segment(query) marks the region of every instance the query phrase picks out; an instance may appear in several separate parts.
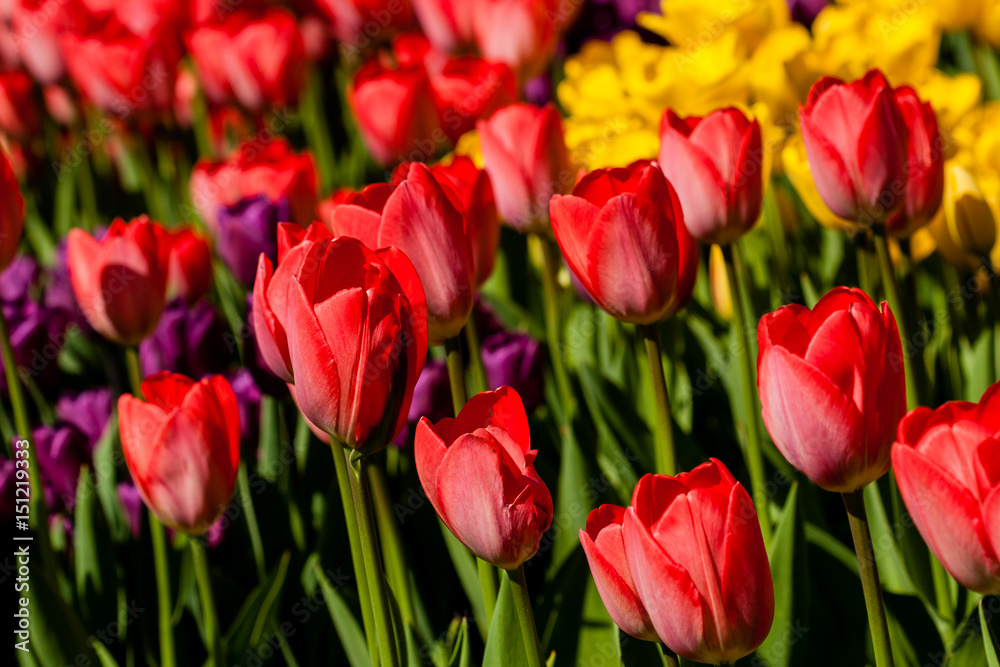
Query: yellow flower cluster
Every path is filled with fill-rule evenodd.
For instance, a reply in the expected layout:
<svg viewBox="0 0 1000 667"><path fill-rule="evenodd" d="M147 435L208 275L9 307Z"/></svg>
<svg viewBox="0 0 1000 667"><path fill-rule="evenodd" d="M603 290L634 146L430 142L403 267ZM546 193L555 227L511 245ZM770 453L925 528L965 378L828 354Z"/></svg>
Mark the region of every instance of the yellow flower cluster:
<svg viewBox="0 0 1000 667"><path fill-rule="evenodd" d="M822 223L836 228L845 224L824 206L812 182L798 130L798 107L815 81L825 74L852 81L872 68L880 68L894 85L910 84L935 109L949 158L949 195L968 189L959 183L971 182L1000 221L1000 106L982 106L983 86L974 74L948 74L936 68L943 33L970 30L984 43L1000 44L1000 0L849 0L822 9L810 30L792 21L784 0L663 0L660 15L641 14L639 24L667 39L668 47L644 43L635 32L622 32L610 42L591 42L565 63L565 78L557 88L558 99L568 116L565 123L566 139L575 163L586 169L623 165L642 158L655 158L659 149L659 122L666 107L682 115L704 115L719 107L736 106L753 114L761 123L765 146L773 170L785 173L808 209ZM948 221L937 220L914 244L931 251L937 246ZM957 168L965 171L969 178L954 178ZM952 252L945 257L960 264ZM995 224L988 222L995 239ZM975 243L986 242L980 233Z"/></svg>

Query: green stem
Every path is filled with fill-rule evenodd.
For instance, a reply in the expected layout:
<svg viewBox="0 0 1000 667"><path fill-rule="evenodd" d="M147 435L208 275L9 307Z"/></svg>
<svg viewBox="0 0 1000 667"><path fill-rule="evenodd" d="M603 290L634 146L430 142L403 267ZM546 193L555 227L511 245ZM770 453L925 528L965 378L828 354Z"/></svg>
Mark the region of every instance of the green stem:
<svg viewBox="0 0 1000 667"><path fill-rule="evenodd" d="M371 503L366 470L367 465L363 457L351 461L349 474L361 544L361 551L365 566L382 663L385 667L399 667L399 660L392 622L389 600L381 564L378 542ZM345 448L345 455L349 451Z"/></svg>
<svg viewBox="0 0 1000 667"><path fill-rule="evenodd" d="M571 423L571 413L574 401L573 393L563 358L563 348L561 344L560 328L561 320L559 312L558 299L559 289L557 279L560 263L558 252L551 242L536 234L531 234L528 239L529 247L542 258L542 277L544 297L546 334L548 351L552 364L562 409L564 425Z"/></svg>
<svg viewBox="0 0 1000 667"><path fill-rule="evenodd" d="M133 395L137 398L143 398L141 386L143 379L136 347L127 347L125 351L126 357L126 362L129 380Z"/></svg>
<svg viewBox="0 0 1000 667"><path fill-rule="evenodd" d="M259 581L263 582L266 578L266 567L260 531L253 503L250 489L246 463L241 460L238 472L238 486L241 503L245 514Z"/></svg>
<svg viewBox="0 0 1000 667"><path fill-rule="evenodd" d="M225 667L225 651L218 620L212 591L206 552L204 547L199 538L193 538L189 540L196 578L202 605L202 613L208 647L210 664L216 667Z"/></svg>
<svg viewBox="0 0 1000 667"><path fill-rule="evenodd" d="M849 519L867 611L877 667L893 667L893 658L887 621L874 551L865 506L863 489L856 491L842 494Z"/></svg>
<svg viewBox="0 0 1000 667"><path fill-rule="evenodd" d="M390 586L396 595L403 622L412 626L415 618L409 584L409 575L404 556L403 539L399 529L399 523L393 511L393 506L385 474L379 466L371 466L368 471L379 534L381 535L386 573L390 581Z"/></svg>
<svg viewBox="0 0 1000 667"><path fill-rule="evenodd" d="M640 330L644 339L656 405L656 440L655 453L657 474L675 475L677 471L673 433L670 411L669 395L666 383L662 361L658 326L654 323L640 326Z"/></svg>
<svg viewBox="0 0 1000 667"><path fill-rule="evenodd" d="M664 667L679 667L679 662L675 653L664 644L661 643L657 645L661 656L661 660Z"/></svg>
<svg viewBox="0 0 1000 667"><path fill-rule="evenodd" d="M1000 65L996 52L987 44L979 42L973 48L978 73L983 83L985 98L991 101L1000 100Z"/></svg>
<svg viewBox="0 0 1000 667"><path fill-rule="evenodd" d="M481 347L477 329L474 320L474 316L470 316L464 327L471 365L471 369L473 384L473 394L489 390L488 381L481 354Z"/></svg>
<svg viewBox="0 0 1000 667"><path fill-rule="evenodd" d="M372 666L377 667L379 663L379 651L374 617L372 607L368 579L366 573L352 491L351 475L347 462L348 451L333 440L331 446L348 535L352 563L357 584L359 603Z"/></svg>
<svg viewBox="0 0 1000 667"><path fill-rule="evenodd" d="M922 404L920 393L920 383L917 382L915 366L920 363L919 352L911 356L910 347L913 340L908 318L902 303L894 269L890 259L887 240L884 232L876 232L874 239L883 285L887 300L895 318L902 342L902 351L907 393L907 407L911 410Z"/></svg>
<svg viewBox="0 0 1000 667"><path fill-rule="evenodd" d="M174 640L171 621L171 601L170 578L167 557L167 547L165 529L150 510L148 517L153 549L157 594L160 648L161 656L160 667L175 667L175 659Z"/></svg>
<svg viewBox="0 0 1000 667"><path fill-rule="evenodd" d="M531 601L526 588L523 565L516 569L508 571L511 589L525 648L527 661L527 667L542 667L541 652L531 605Z"/></svg>
<svg viewBox="0 0 1000 667"><path fill-rule="evenodd" d="M746 462L751 482L751 486L765 544L770 544L771 528L770 517L768 509L769 502L766 490L765 472L758 420L759 411L756 398L755 381L754 338L748 320L748 306L744 301L741 294L739 274L736 268L735 244L722 246L733 306L734 320L741 336L742 348L739 355L742 366L741 372L743 385L744 415L747 438Z"/></svg>
<svg viewBox="0 0 1000 667"><path fill-rule="evenodd" d="M954 616L952 607L949 583L949 576L932 552L928 551L931 564L931 569L933 585L935 594L936 609L941 618L948 622L949 627L954 627Z"/></svg>
<svg viewBox="0 0 1000 667"><path fill-rule="evenodd" d="M870 253L865 238L858 239L856 237L856 255L857 263L858 283L862 290L872 298L876 298L873 282L872 283L871 269L869 261Z"/></svg>
<svg viewBox="0 0 1000 667"><path fill-rule="evenodd" d="M461 352L461 339L457 337L446 339L445 344L447 355L447 362L452 398L454 414L457 416L465 404L467 397L464 368ZM483 595L487 628L491 620L498 593L495 572L493 566L477 558L478 570ZM467 330L471 323L471 319L466 325Z"/></svg>
<svg viewBox="0 0 1000 667"><path fill-rule="evenodd" d="M13 411L14 424L19 438L30 438L32 434L26 408L22 387L18 373L18 365L11 342L9 327L4 314L0 310L0 349L2 356L6 381ZM10 443L4 443L9 460L13 458L10 452ZM32 493L32 498L41 497L41 493ZM32 490L41 489L32 482Z"/></svg>
<svg viewBox="0 0 1000 667"><path fill-rule="evenodd" d="M465 379L464 365L461 350L461 338L457 336L445 340L446 359L454 412L457 417L468 397Z"/></svg>

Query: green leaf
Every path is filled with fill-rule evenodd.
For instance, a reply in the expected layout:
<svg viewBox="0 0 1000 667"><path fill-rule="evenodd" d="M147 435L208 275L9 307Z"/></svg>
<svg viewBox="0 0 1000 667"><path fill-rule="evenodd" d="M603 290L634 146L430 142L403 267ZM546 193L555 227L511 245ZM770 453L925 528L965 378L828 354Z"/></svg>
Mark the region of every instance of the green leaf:
<svg viewBox="0 0 1000 667"><path fill-rule="evenodd" d="M869 526L879 575L883 588L888 592L905 595L911 595L917 593L907 573L906 567L899 549L895 527L890 521L884 506L878 482L867 485L864 491L865 501L869 522Z"/></svg>
<svg viewBox="0 0 1000 667"><path fill-rule="evenodd" d="M987 618L984 606L984 601L980 600L978 607L980 624L982 631L984 650L987 662L989 667L1000 667L1000 658L998 660L997 641L992 629Z"/></svg>
<svg viewBox="0 0 1000 667"><path fill-rule="evenodd" d="M487 628L483 596L478 575L478 569L474 557L468 550L438 518L439 525L455 570L461 585L470 603L474 617L480 630Z"/></svg>
<svg viewBox="0 0 1000 667"><path fill-rule="evenodd" d="M248 651L257 647L265 632L274 622L290 559L290 553L286 551L275 569L265 581L252 590L225 635L228 656L242 656Z"/></svg>
<svg viewBox="0 0 1000 667"><path fill-rule="evenodd" d="M105 646L100 640L93 638L91 641L91 646L95 651L102 667L118 667L117 662Z"/></svg>
<svg viewBox="0 0 1000 667"><path fill-rule="evenodd" d="M67 665L85 664L95 658L86 641L87 634L78 616L57 592L49 577L50 573L40 569L41 562L35 561L30 577L28 594L30 598L30 640L29 647L40 667L63 667ZM20 639L15 635L15 642Z"/></svg>
<svg viewBox="0 0 1000 667"><path fill-rule="evenodd" d="M809 581L805 563L805 536L804 523L798 502L798 483L793 483L768 548L768 553L774 586L775 611L771 630L764 642L757 650L755 658L768 667L787 667L791 664L795 646L804 632L799 623L804 611L801 587Z"/></svg>
<svg viewBox="0 0 1000 667"><path fill-rule="evenodd" d="M352 667L371 667L371 660L369 655L365 634L343 599L326 576L319 562L315 558L313 568L337 635Z"/></svg>
<svg viewBox="0 0 1000 667"><path fill-rule="evenodd" d="M505 667L524 664L527 659L518 619L507 573L503 572L501 576L497 602L491 622L483 660L482 667Z"/></svg>
<svg viewBox="0 0 1000 667"><path fill-rule="evenodd" d="M104 431L94 448L93 465L97 493L112 535L117 542L130 540L129 526L121 506L117 490L116 461L121 457L115 456L120 450L118 444L119 432L117 414L113 412Z"/></svg>
<svg viewBox="0 0 1000 667"><path fill-rule="evenodd" d="M74 515L74 552L75 578L77 597L88 627L104 627L116 620L117 606L117 579L112 539L103 513L94 481L87 466L82 466L78 482Z"/></svg>
<svg viewBox="0 0 1000 667"><path fill-rule="evenodd" d="M470 667L470 650L468 634L468 620L462 617L456 637L449 665L451 667Z"/></svg>

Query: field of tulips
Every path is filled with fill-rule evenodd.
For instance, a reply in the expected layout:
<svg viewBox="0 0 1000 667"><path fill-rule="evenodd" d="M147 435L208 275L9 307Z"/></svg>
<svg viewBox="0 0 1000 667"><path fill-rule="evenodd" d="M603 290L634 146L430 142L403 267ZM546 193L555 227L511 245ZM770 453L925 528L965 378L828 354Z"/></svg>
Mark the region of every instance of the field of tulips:
<svg viewBox="0 0 1000 667"><path fill-rule="evenodd" d="M574 667L1000 667L1000 0L5 0L0 3L0 574L5 663L22 667Z"/></svg>

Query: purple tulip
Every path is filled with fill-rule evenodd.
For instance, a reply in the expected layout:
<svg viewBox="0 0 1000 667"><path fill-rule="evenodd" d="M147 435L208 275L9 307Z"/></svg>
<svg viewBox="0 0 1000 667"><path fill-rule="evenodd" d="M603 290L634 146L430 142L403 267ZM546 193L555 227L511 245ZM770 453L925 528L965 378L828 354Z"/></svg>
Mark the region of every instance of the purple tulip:
<svg viewBox="0 0 1000 667"><path fill-rule="evenodd" d="M454 416L450 385L447 368L445 362L441 360L429 360L418 378L414 388L413 397L408 414L407 424L394 441L397 446L405 446L408 440L411 429L423 416L435 423L443 418Z"/></svg>
<svg viewBox="0 0 1000 667"><path fill-rule="evenodd" d="M46 270L46 287L44 295L44 304L46 308L63 313L67 320L79 327L84 331L91 331L91 328L82 313L77 302L70 282L68 266L66 259L67 244L64 238L57 246L55 256L55 263Z"/></svg>
<svg viewBox="0 0 1000 667"><path fill-rule="evenodd" d="M240 419L240 427L242 436L245 441L256 443L259 438L258 434L260 415L259 408L262 395L261 389L257 385L251 372L244 367L229 376L229 381L236 398Z"/></svg>
<svg viewBox="0 0 1000 667"><path fill-rule="evenodd" d="M591 39L609 40L620 31L635 28L637 16L644 11L659 12L660 0L589 0L584 6L578 18L565 38L570 53L575 52L587 41ZM645 31L639 31L646 38Z"/></svg>
<svg viewBox="0 0 1000 667"><path fill-rule="evenodd" d="M88 444L85 436L73 426L64 423L53 426L44 425L34 429L34 459L40 471L44 488L46 502L53 511L73 509L81 465L90 461Z"/></svg>
<svg viewBox="0 0 1000 667"><path fill-rule="evenodd" d="M512 387L520 394L526 411L529 415L544 402L544 374L545 362L540 343L526 334L511 332L498 332L482 340L481 352L490 390L506 385Z"/></svg>
<svg viewBox="0 0 1000 667"><path fill-rule="evenodd" d="M233 359L233 341L222 318L212 306L202 301L189 308L182 300L176 300L165 309L153 334L142 341L139 347L140 366L145 377L164 370L183 374L196 380L208 374L223 373Z"/></svg>
<svg viewBox="0 0 1000 667"><path fill-rule="evenodd" d="M40 272L37 264L33 258L22 255L16 257L0 275L0 302L7 303L14 303L28 299L30 290L37 282Z"/></svg>
<svg viewBox="0 0 1000 667"><path fill-rule="evenodd" d="M59 373L57 360L65 339L65 332L66 319L60 312L45 308L29 298L20 301L0 304L4 316L11 327L10 338L20 374L29 376L41 389L45 390L55 386ZM2 386L6 393L6 384L4 380ZM0 360L0 371L4 367Z"/></svg>
<svg viewBox="0 0 1000 667"><path fill-rule="evenodd" d="M220 208L217 218L218 223L216 248L220 256L240 282L251 286L255 280L259 256L262 252L273 262L277 262L277 226L279 222L286 222L292 220L289 202L284 198L274 203L264 195L241 200L232 206Z"/></svg>
<svg viewBox="0 0 1000 667"><path fill-rule="evenodd" d="M81 392L75 395L65 394L58 400L55 409L57 419L73 426L85 436L88 442L88 452L92 453L94 447L100 439L106 428L112 413L112 396L110 388L102 387Z"/></svg>
<svg viewBox="0 0 1000 667"><path fill-rule="evenodd" d="M829 4L829 0L786 0L790 12L793 19L807 27L811 26L819 12Z"/></svg>
<svg viewBox="0 0 1000 667"><path fill-rule="evenodd" d="M133 538L137 538L140 534L142 517L142 510L143 506L140 494L135 486L130 482L122 482L117 485L117 494L124 514L128 523L130 532Z"/></svg>

